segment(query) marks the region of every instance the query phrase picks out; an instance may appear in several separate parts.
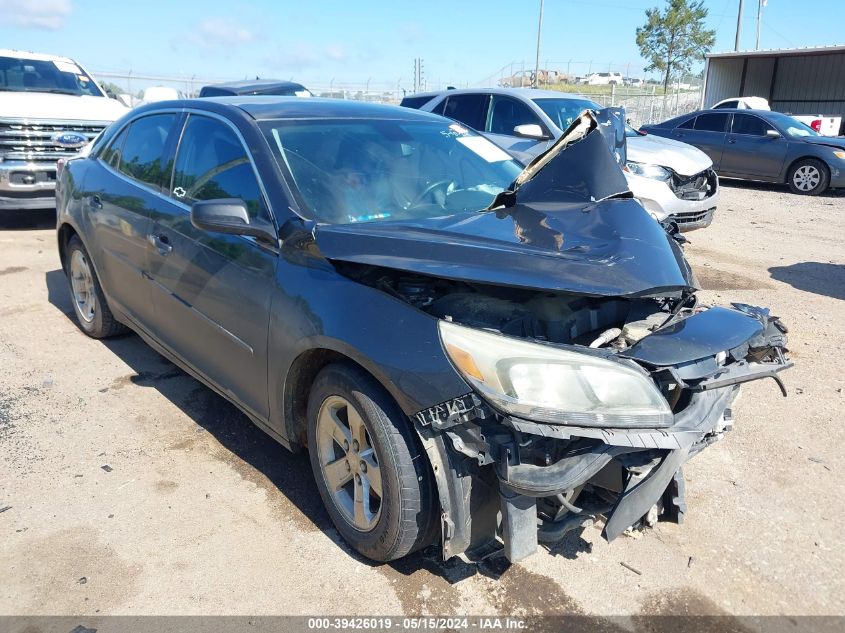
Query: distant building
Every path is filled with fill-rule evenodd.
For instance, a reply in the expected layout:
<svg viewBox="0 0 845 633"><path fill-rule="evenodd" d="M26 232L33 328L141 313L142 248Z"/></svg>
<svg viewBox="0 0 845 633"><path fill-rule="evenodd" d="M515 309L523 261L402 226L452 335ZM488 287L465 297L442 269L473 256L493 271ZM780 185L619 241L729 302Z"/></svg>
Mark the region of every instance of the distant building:
<svg viewBox="0 0 845 633"><path fill-rule="evenodd" d="M708 107L724 99L745 96L755 96L767 99L772 110L795 114L807 113L845 116L845 45L823 47L732 52L708 54L706 58L702 107Z"/></svg>

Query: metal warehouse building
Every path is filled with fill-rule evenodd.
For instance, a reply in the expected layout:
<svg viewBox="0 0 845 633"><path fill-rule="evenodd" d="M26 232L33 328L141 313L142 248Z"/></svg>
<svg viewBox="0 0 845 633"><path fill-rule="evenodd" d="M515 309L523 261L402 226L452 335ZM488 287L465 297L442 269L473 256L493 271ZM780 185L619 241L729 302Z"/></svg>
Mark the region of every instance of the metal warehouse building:
<svg viewBox="0 0 845 633"><path fill-rule="evenodd" d="M766 98L773 110L792 114L827 115L839 115L845 117L845 45L813 48L793 49L778 49L747 52L743 51L711 54L707 55L705 70L705 86L702 107L709 107L723 99L740 96L756 96Z"/></svg>

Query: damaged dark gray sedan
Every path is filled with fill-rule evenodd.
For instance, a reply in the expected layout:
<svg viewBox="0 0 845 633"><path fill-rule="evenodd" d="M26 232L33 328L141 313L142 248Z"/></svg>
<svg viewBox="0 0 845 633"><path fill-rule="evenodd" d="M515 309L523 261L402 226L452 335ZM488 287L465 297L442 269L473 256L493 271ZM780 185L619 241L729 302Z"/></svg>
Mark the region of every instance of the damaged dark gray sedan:
<svg viewBox="0 0 845 633"><path fill-rule="evenodd" d="M132 329L168 358L238 405L259 426L291 450L307 447L320 495L338 531L360 554L379 561L393 560L439 540L444 556L481 556L501 546L512 561L531 555L539 541L555 541L572 529L601 518L607 539L663 519L680 520L685 510L682 464L732 428L731 405L743 382L769 377L782 386L778 373L787 367L785 327L765 309L742 305L707 307L696 304L696 282L674 227L658 225L631 195L618 163L624 163L624 131L620 111L585 112L556 144L524 169L488 140L442 117L402 108L341 101L251 97L160 102L133 111L102 134L88 156L64 164L57 189L59 250L81 329L100 339Z"/></svg>

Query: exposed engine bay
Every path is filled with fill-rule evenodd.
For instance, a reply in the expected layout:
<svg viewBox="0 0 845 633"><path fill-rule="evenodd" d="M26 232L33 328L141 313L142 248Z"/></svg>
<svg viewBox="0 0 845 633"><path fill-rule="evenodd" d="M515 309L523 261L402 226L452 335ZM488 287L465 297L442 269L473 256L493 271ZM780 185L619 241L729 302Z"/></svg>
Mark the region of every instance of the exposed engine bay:
<svg viewBox="0 0 845 633"><path fill-rule="evenodd" d="M580 428L567 425L546 425L502 414L473 393L462 402L445 403L417 416L426 429L441 429L451 449L467 459L463 465L493 495L496 474L500 484L502 518L512 532L523 531L521 539L505 538L506 553L515 560L531 553L539 542L555 542L569 531L607 517L604 534L610 541L625 530L654 526L658 520L682 521L686 508L681 464L730 430L733 422L730 406L743 382L769 376L782 385L777 373L792 364L785 359L786 327L766 310L737 304L729 312L755 321L759 331L744 344L683 363L667 365L655 357L655 363L638 361L650 374L670 406L675 422L667 429ZM589 297L436 278L376 267L338 264L345 274L402 300L439 319L535 342L586 348L611 356L638 355L638 345L656 332L665 332L711 310L720 317L727 309L698 306L694 294L665 298ZM646 480L652 489L648 505L635 504L629 512L615 513L621 501L637 489L641 498ZM485 514L474 508L473 519L477 522ZM468 541L466 551L484 544Z"/></svg>

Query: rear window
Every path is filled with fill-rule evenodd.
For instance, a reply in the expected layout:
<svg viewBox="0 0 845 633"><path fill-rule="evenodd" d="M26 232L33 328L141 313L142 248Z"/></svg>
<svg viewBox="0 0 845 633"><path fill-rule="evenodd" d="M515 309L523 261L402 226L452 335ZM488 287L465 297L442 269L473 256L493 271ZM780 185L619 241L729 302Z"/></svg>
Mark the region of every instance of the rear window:
<svg viewBox="0 0 845 633"><path fill-rule="evenodd" d="M236 94L229 90L222 89L214 87L203 87L201 91L199 96L202 97L230 96Z"/></svg>
<svg viewBox="0 0 845 633"><path fill-rule="evenodd" d="M412 96L403 98L400 104L402 107L406 107L414 109L418 109L425 105L433 99L433 97L429 95L430 96Z"/></svg>

